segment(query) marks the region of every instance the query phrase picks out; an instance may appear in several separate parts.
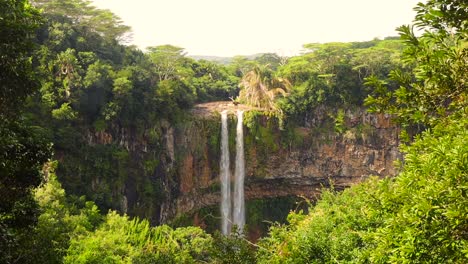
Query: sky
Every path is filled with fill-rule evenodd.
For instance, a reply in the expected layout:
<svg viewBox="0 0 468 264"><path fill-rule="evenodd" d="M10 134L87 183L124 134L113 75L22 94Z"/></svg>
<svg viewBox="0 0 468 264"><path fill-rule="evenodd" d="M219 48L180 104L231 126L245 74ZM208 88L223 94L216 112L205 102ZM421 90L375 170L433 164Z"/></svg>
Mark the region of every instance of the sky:
<svg viewBox="0 0 468 264"><path fill-rule="evenodd" d="M411 24L415 14L413 10L419 0L92 0L98 8L110 10L122 19L124 23L132 28L133 35L131 43L142 49L152 46L169 44L184 48L189 55L229 56L273 52L283 56L298 54L301 50L303 44L314 43L363 41L397 35L395 28L404 24Z"/></svg>

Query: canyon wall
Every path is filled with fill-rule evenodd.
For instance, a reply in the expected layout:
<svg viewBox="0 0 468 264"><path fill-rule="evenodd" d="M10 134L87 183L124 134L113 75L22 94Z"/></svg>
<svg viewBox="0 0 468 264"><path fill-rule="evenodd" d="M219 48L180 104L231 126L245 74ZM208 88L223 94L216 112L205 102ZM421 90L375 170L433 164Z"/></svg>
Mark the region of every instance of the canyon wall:
<svg viewBox="0 0 468 264"><path fill-rule="evenodd" d="M336 189L342 189L373 175L382 177L396 175L394 161L401 157L398 150L399 138L399 128L392 123L388 115L367 113L364 109L347 110L344 114L344 121L340 132L335 131L336 124L331 116L335 114L332 109L320 108L302 127L291 126L280 129L275 119L267 118L257 111L247 118L245 134L246 176L245 199L267 198L293 195L314 199L319 195L322 187L332 186ZM214 113L210 115L198 115L198 124L207 123L218 124L218 127L201 127L195 122L177 131L174 140L175 149L183 154L179 156L177 171L178 192L167 215L171 217L219 203L220 195L218 174L219 164L219 123L219 114ZM230 125L230 137L234 137L235 117L232 113ZM235 156L233 138L230 145L231 157ZM234 168L233 160L230 168Z"/></svg>
<svg viewBox="0 0 468 264"><path fill-rule="evenodd" d="M111 208L132 215L148 218L154 224L165 223L178 216L218 204L220 200L219 168L221 127L219 109L197 107L182 121L172 123L164 121L146 129L125 128L117 125L101 131L87 129L85 139L78 153L56 150L56 156L62 163L59 174L68 193L80 195L85 194L104 209ZM393 162L401 156L398 150L399 128L392 123L388 115L370 114L363 109L351 109L344 112L344 118L339 125L335 119L338 114L334 109L319 106L300 126L287 121L281 129L277 119L268 117L256 110L247 111L244 122L246 170L245 191L246 199L298 196L314 199L320 194L321 188L332 186L336 189L341 189L372 175L383 177L397 174ZM234 110L244 106L231 106L229 122L229 144L231 157L235 156L235 119ZM231 169L234 168L234 158L231 158Z"/></svg>

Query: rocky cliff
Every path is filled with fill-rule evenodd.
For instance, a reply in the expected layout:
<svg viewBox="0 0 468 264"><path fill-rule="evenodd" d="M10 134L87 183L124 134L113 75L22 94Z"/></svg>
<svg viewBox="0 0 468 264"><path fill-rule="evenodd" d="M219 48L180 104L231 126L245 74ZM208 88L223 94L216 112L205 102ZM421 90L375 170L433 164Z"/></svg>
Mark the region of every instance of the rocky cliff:
<svg viewBox="0 0 468 264"><path fill-rule="evenodd" d="M260 111L243 106L235 106L228 102L217 102L197 106L183 121L173 122L162 121L152 126L141 129L114 125L103 130L87 129L82 144L72 151L55 151L62 164L58 174L70 194L85 194L103 208L113 208L129 214L148 218L155 224L167 222L175 217L217 204L220 200L219 167L220 145L220 111L228 108L231 112L229 126L229 141L231 157L235 157L235 110L240 108L247 110L244 121L245 127L246 182L245 191L246 199L299 196L315 199L322 188L332 185L337 189L342 189L371 175L384 176L393 175L397 172L392 163L401 156L398 151L399 128L390 122L390 116L369 114L363 109L350 109L341 113L343 118L337 121L338 113L333 109L322 107L317 109L299 125L288 122L280 129L278 120L266 116Z"/></svg>
<svg viewBox="0 0 468 264"><path fill-rule="evenodd" d="M335 189L342 189L371 175L382 176L389 176L397 174L393 162L401 156L398 150L399 138L399 129L391 121L389 115L369 114L363 109L347 110L344 114L343 126L340 132L335 131L334 110L323 107L318 109L302 127L287 125L281 131L275 119L266 117L254 110L251 115L246 114L245 146L246 164L246 179L245 194L247 200L252 199L295 195L315 199L320 192L320 188L333 185ZM220 198L218 174L219 161L220 105L202 105L194 110L196 120L177 130L174 139L175 151L179 153L177 171L178 190L167 217L181 214L219 203ZM230 137L235 137L235 108L231 108ZM234 138L230 142L231 157L235 157L234 148Z"/></svg>

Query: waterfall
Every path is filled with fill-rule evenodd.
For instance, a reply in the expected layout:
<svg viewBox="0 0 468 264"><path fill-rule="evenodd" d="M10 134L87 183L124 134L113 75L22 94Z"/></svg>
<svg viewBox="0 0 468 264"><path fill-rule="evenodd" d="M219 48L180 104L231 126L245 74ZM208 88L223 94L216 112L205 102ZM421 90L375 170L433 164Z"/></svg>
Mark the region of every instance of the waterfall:
<svg viewBox="0 0 468 264"><path fill-rule="evenodd" d="M231 216L231 197L230 174L229 164L230 166L229 150L228 135L227 110L221 112L221 121L222 125L221 134L221 152L220 167L221 189L221 216L222 220L221 227L222 233L227 236L231 231L231 223L237 226L239 231L241 232L245 224L245 212L244 189L245 168L244 151L243 126L243 111L237 110L236 154L233 198L234 207Z"/></svg>
<svg viewBox="0 0 468 264"><path fill-rule="evenodd" d="M221 112L221 121L222 125L221 136L221 152L220 167L221 189L221 206L222 228L222 233L227 236L231 230L231 202L230 171L229 167L230 162L229 153L228 132L227 115L227 110Z"/></svg>
<svg viewBox="0 0 468 264"><path fill-rule="evenodd" d="M236 225L241 233L245 223L245 212L244 189L245 168L244 151L243 128L243 111L239 110L237 112L237 123L236 146L236 157L235 168L234 191L234 199L233 220L233 224Z"/></svg>

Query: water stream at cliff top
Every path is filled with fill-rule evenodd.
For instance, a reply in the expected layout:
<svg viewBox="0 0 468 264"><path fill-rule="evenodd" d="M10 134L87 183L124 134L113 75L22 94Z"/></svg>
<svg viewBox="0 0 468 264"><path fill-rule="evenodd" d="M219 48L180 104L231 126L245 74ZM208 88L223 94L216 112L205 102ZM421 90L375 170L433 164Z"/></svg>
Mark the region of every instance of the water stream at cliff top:
<svg viewBox="0 0 468 264"><path fill-rule="evenodd" d="M236 153L235 168L234 191L234 197L233 220L233 224L237 226L241 233L245 224L245 211L244 188L245 168L244 151L243 128L243 111L239 110L237 112L237 122L236 145Z"/></svg>
<svg viewBox="0 0 468 264"><path fill-rule="evenodd" d="M230 171L229 167L230 167L229 147L228 138L227 110L221 112L221 121L222 125L221 134L221 152L220 167L221 189L221 204L222 230L222 234L227 235L231 232L231 202Z"/></svg>

